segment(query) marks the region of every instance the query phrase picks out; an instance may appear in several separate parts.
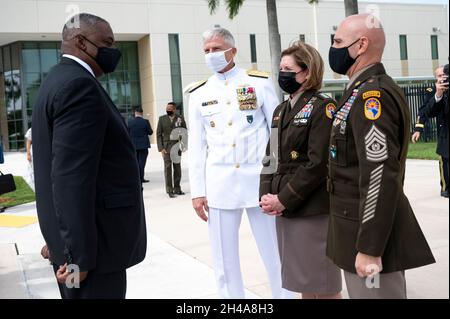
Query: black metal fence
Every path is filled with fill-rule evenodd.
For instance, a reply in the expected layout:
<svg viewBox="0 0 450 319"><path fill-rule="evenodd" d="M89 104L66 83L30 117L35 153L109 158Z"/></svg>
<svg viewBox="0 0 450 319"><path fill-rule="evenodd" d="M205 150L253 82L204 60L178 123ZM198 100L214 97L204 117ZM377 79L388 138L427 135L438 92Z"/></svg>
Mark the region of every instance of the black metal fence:
<svg viewBox="0 0 450 319"><path fill-rule="evenodd" d="M424 104L425 100L425 96L428 88L434 88L434 83L415 83L413 84L408 84L404 85L400 84L400 86L403 90L405 94L408 104L410 108L411 116L411 125L410 129L413 133L419 112L419 108ZM437 131L436 118L431 118L425 123L425 127L423 132L421 135L421 140L425 142L436 141L437 139Z"/></svg>
<svg viewBox="0 0 450 319"><path fill-rule="evenodd" d="M402 78L394 78L397 84L403 89L410 109L411 116L410 131L414 132L415 125L420 108L424 102L425 96L427 92L427 88L434 88L435 80L433 77L404 77ZM332 96L337 100L342 96L347 80L325 80L323 89L322 90ZM429 119L426 124L423 133L421 136L421 141L428 142L437 141L437 132L436 119Z"/></svg>

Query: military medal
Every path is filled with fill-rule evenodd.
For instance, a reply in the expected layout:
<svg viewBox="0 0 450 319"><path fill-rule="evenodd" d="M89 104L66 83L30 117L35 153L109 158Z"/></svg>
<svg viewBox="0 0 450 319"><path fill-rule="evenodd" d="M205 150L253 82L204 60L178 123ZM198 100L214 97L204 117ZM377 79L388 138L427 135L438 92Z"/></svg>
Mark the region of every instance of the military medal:
<svg viewBox="0 0 450 319"><path fill-rule="evenodd" d="M257 98L255 90L255 89L256 88L245 85L237 88L237 99L239 104L239 108L241 111L248 110L256 110L257 108Z"/></svg>
<svg viewBox="0 0 450 319"><path fill-rule="evenodd" d="M334 116L333 127L341 126L340 127L340 131L339 129L340 134L344 135L346 130L347 123L346 123L352 107L357 97L360 90L365 84L364 82L361 86L354 89L350 97Z"/></svg>
<svg viewBox="0 0 450 319"><path fill-rule="evenodd" d="M299 126L299 124L306 124L311 116L312 112L314 108L314 103L317 99L317 97L313 96L308 102L294 117L293 123L291 123L295 126Z"/></svg>
<svg viewBox="0 0 450 319"><path fill-rule="evenodd" d="M340 132L343 136L345 134L346 126L347 121L346 123L346 121L342 121L340 124Z"/></svg>

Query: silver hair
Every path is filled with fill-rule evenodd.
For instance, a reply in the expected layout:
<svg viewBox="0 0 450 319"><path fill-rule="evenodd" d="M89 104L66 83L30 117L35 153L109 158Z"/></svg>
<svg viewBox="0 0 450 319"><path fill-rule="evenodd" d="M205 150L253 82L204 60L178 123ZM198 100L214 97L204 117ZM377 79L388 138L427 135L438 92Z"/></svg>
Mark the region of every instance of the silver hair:
<svg viewBox="0 0 450 319"><path fill-rule="evenodd" d="M231 32L226 29L220 27L216 27L216 28L209 30L205 31L202 35L204 43L208 40L218 37L222 38L224 41L232 47L235 47L235 40Z"/></svg>
<svg viewBox="0 0 450 319"><path fill-rule="evenodd" d="M100 17L87 13L80 13L71 17L65 24L62 32L62 36L63 40L69 40L71 37L73 32L78 30L94 28L97 24L101 22L108 23L107 21Z"/></svg>

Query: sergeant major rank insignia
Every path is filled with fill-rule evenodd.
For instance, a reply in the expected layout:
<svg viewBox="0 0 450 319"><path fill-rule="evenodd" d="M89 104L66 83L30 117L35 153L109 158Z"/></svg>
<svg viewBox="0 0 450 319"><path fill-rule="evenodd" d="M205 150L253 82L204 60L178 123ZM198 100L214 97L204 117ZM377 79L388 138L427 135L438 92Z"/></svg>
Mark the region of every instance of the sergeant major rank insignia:
<svg viewBox="0 0 450 319"><path fill-rule="evenodd" d="M247 110L256 110L257 108L257 98L255 90L255 89L256 88L245 85L237 88L237 97L239 105L239 109L242 111Z"/></svg>

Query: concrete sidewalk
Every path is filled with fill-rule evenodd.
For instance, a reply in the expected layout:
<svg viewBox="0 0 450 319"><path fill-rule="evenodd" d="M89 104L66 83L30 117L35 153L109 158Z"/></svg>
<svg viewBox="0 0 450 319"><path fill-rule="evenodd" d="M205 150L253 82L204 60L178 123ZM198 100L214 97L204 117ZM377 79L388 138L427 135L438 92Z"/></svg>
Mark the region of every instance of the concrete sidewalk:
<svg viewBox="0 0 450 319"><path fill-rule="evenodd" d="M151 182L143 185L149 235L148 254L146 260L128 271L128 298L217 298L207 228L207 224L199 219L191 207L186 167L188 160L188 154L182 158L183 171L182 188L188 194L171 199L165 194L163 178L163 162L159 154L152 148L146 169L146 177ZM407 163L406 192L437 260L436 264L407 272L409 298L449 298L449 213L448 200L439 197L439 178L438 163L434 161L409 160ZM58 298L58 293L49 264L40 258L39 252L44 243L37 223L23 228L0 228L0 298L11 297L15 290L19 298ZM270 292L264 268L256 247L247 219L244 217L240 235L241 264L248 297L257 298L270 298ZM6 155L5 164L0 167L1 171L23 176L27 174L25 155L20 153L11 153ZM7 210L6 214L23 215L36 215L34 203L23 206ZM19 253L18 257L13 254L16 246Z"/></svg>

